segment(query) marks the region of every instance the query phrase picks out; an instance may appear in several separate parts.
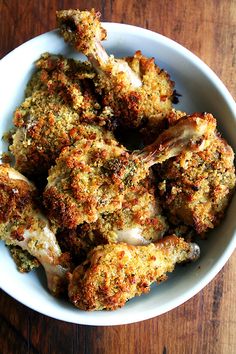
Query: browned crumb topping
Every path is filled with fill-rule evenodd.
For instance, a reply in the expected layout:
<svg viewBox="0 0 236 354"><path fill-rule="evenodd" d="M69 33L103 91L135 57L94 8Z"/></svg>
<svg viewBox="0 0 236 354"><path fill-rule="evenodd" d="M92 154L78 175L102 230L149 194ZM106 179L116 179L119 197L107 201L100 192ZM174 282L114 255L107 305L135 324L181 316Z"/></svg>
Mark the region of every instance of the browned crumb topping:
<svg viewBox="0 0 236 354"><path fill-rule="evenodd" d="M199 152L192 152L182 153L177 157L168 161L163 164L158 166L158 173L160 180L158 187L161 198L166 211L173 221L182 220L185 224L193 226L197 233L202 234L219 224L223 217L235 186L235 170L233 162L234 158L234 154L231 148L219 135L211 141L208 148Z"/></svg>
<svg viewBox="0 0 236 354"><path fill-rule="evenodd" d="M133 57L124 58L134 72L140 76L143 86L133 89L129 87L129 83L124 72L119 72L114 78L101 75L95 76L96 87L97 91L102 95L104 105L110 106L114 110L114 115L120 117L121 122L120 123L125 126L137 127L141 128L147 124L151 125L159 129L159 133L163 128L164 120L172 108L172 102L173 88L174 84L171 80L167 72L159 68L155 63L153 58L147 58L138 50ZM114 63L111 62L111 68Z"/></svg>
<svg viewBox="0 0 236 354"><path fill-rule="evenodd" d="M150 184L149 178L142 181L138 184L130 187L128 191L125 194L121 209L119 209L112 213L105 213L101 215L95 223L81 226L79 236L89 235L89 237L93 236L94 239L99 236L109 243L117 242L121 241L132 242L132 238L133 232L137 237L137 243L141 244L155 241L163 236L167 229L167 225L164 216L163 216L157 199L154 194L154 189Z"/></svg>
<svg viewBox="0 0 236 354"><path fill-rule="evenodd" d="M88 57L89 62L82 62L56 55L45 53L35 62L35 71L26 88L24 102L15 110L13 119L14 127L5 137L15 158L15 170L4 164L0 165L0 237L8 246L20 272L28 272L40 263L21 247L37 257L46 270L49 290L55 295L65 291L70 280L69 295L72 304L84 310L113 310L123 306L132 297L148 292L152 283L164 281L177 263L196 259L199 255L199 247L175 235L191 234L194 230L201 235L218 225L224 215L235 187L234 153L225 140L215 133L216 119L210 114L194 114L190 116L173 108L176 93L169 74L155 63L154 58L147 58L138 50L134 56L118 59L108 55L100 43L107 35L99 20L100 14L93 9L91 11L65 10L56 12L59 30L64 39ZM112 132L118 126L123 134L125 129L136 130L147 148L131 153L122 145ZM24 177L17 170L29 177L43 179L44 175L48 175L48 184L43 194L45 208L51 223L38 211L41 207L35 187ZM200 134L201 126L193 123L200 119L209 122L204 135ZM155 163L156 181L152 179L149 168ZM9 154L3 153L1 158L2 162L11 162ZM52 230L52 224L57 233L57 240ZM188 131L184 121L190 122ZM196 140L188 138L196 133ZM171 231L173 236L164 236Z"/></svg>
<svg viewBox="0 0 236 354"><path fill-rule="evenodd" d="M128 153L123 146L120 146L110 133L97 128L87 127L93 130L93 134L85 136L76 142L73 146L65 148L57 160L55 166L50 169L48 180L48 185L44 193L44 203L51 218L55 219L60 224L65 227L73 228L84 222L95 222L102 213L111 213L116 210L121 208L125 190L137 181L146 177L148 168L143 167L142 161Z"/></svg>
<svg viewBox="0 0 236 354"><path fill-rule="evenodd" d="M94 38L97 38L99 40L104 40L107 34L105 29L101 25L99 19L101 14L93 9L89 11L82 11L70 9L71 10L63 10L56 13L59 30L65 41L70 43L79 51L80 51L86 55L93 51L94 44Z"/></svg>
<svg viewBox="0 0 236 354"><path fill-rule="evenodd" d="M97 99L94 94L93 84L94 72L89 63L76 62L72 59L67 59L60 56L45 54L36 62L37 70L30 81L26 90L26 99L16 110L14 116L14 124L17 128L16 132L13 136L13 142L10 148L16 159L16 163L15 167L21 172L31 177L40 173L46 173L61 151L63 147L73 144L79 137L77 136L80 123L91 123L95 122L99 125L103 125L110 116L109 108L102 111ZM40 170L37 168L40 164Z"/></svg>
<svg viewBox="0 0 236 354"><path fill-rule="evenodd" d="M25 273L29 272L33 269L38 267L40 264L36 258L30 255L30 253L21 249L20 247L16 246L9 246L9 249L14 261L16 264L17 268L21 273Z"/></svg>
<svg viewBox="0 0 236 354"><path fill-rule="evenodd" d="M72 276L69 287L69 297L73 304L79 308L85 310L114 310L124 305L130 298L149 292L151 284L156 281L161 282L167 278L167 272L172 272L176 264L188 260L196 258L199 254L194 245L186 242L182 239L175 236L170 236L156 243L152 243L147 246L133 246L122 243L99 246L93 249L89 254L86 261L75 269Z"/></svg>

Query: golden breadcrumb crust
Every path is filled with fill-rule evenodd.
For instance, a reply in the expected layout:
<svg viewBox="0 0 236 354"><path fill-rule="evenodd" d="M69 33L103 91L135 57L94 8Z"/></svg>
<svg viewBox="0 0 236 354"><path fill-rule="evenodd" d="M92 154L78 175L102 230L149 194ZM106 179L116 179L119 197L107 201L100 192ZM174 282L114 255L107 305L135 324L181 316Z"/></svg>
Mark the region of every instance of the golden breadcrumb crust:
<svg viewBox="0 0 236 354"><path fill-rule="evenodd" d="M94 38L101 40L106 39L107 34L105 29L101 25L100 21L99 21L101 14L93 9L89 11L80 11L77 9L71 9L67 10L62 10L56 12L57 21L60 32L65 41L71 44L79 51L87 55L93 52L94 42Z"/></svg>
<svg viewBox="0 0 236 354"><path fill-rule="evenodd" d="M73 304L79 308L85 310L114 310L123 306L130 299L141 294L149 292L151 284L156 281L161 282L167 278L167 272L172 272L176 264L188 260L196 258L199 251L191 244L187 243L182 239L175 236L171 236L152 244L145 246L133 246L122 243L99 246L93 249L89 254L86 261L75 269L71 278L69 285L69 297Z"/></svg>
<svg viewBox="0 0 236 354"><path fill-rule="evenodd" d="M119 209L112 213L103 213L96 222L88 225L82 225L80 232L85 235L89 234L91 239L92 234L94 239L99 235L109 243L116 242L123 238L129 240L129 234L133 229L140 236L140 240L138 236L136 241L142 243L155 241L163 236L167 229L167 225L164 217L161 212L160 206L157 199L154 194L154 189L150 184L149 178L142 181L137 185L131 186L125 194L121 209Z"/></svg>
<svg viewBox="0 0 236 354"><path fill-rule="evenodd" d="M92 223L84 223L75 229L64 229L58 233L57 238L63 250L69 250L79 265L90 250L100 244L123 242L129 243L137 245L146 244L153 242L161 238L168 231L168 225L166 220L162 213L158 200L154 194L154 189L148 178L142 181L136 186L131 187L125 195L121 208L111 213L107 213L101 214L96 222Z"/></svg>
<svg viewBox="0 0 236 354"><path fill-rule="evenodd" d="M38 174L47 172L64 146L70 145L77 140L77 133L79 126L82 122L92 123L96 121L96 124L103 125L106 120L109 115L109 110L102 112L101 107L94 94L93 84L93 80L95 74L89 63L84 63L54 55L44 54L35 64L37 69L30 81L26 90L26 98L22 104L16 109L13 120L16 128L16 132L13 136L13 144L9 147L16 159L16 163L15 168L30 177Z"/></svg>
<svg viewBox="0 0 236 354"><path fill-rule="evenodd" d="M148 292L152 283L166 280L168 272L173 272L175 264L199 258L199 247L175 235L165 237L177 229L180 234L194 229L200 235L217 226L224 216L236 183L233 149L216 132L216 120L210 113L189 115L172 107L177 94L169 74L158 66L154 58L146 58L139 49L133 56L120 59L106 53L100 42L108 36L100 21L100 14L93 9L91 11L65 10L56 12L60 35L77 50L86 55L89 61L83 62L48 53L43 54L35 63L35 70L26 88L24 101L13 113L14 133L9 133L11 142L10 150L15 158L15 171L8 165L0 165L0 239L6 243L20 271L28 271L41 263L46 271L48 287L55 296L68 290L70 301L81 310L114 310L123 306L131 298ZM147 146L141 150L130 152L121 144L116 131L118 125L122 137L123 131L138 132L140 147ZM50 223L41 212L42 207L36 187L16 170L35 180L43 180L48 174L48 184L42 197ZM155 164L155 181L149 168Z"/></svg>
<svg viewBox="0 0 236 354"><path fill-rule="evenodd" d="M173 88L174 84L170 79L169 74L165 71L159 68L155 63L154 58L148 58L142 55L141 51L138 51L131 57L124 58L134 72L140 76L142 82L142 86L134 89L130 88L130 84L124 72L120 72L113 78L108 76L98 74L95 78L96 91L103 97L103 104L112 108L115 116L119 117L121 125L126 126L140 128L146 125L150 120L157 130L158 127L160 132L163 128L163 123L166 116L171 111L172 107ZM111 60L111 71L113 65Z"/></svg>
<svg viewBox="0 0 236 354"><path fill-rule="evenodd" d="M32 217L32 210L33 206L36 202L37 193L34 187L22 179L13 179L8 176L7 172L10 167L6 164L4 165L0 165L0 239L5 240L9 232L10 233L10 237L19 241L23 239L23 234L26 227L29 228L35 224ZM11 253L19 271L23 272L27 272L39 265L39 262L26 251L21 250L19 247L10 246Z"/></svg>
<svg viewBox="0 0 236 354"><path fill-rule="evenodd" d="M128 153L124 147L118 144L111 133L104 131L98 128L93 128L92 134L85 135L72 146L64 148L56 162L56 165L49 170L48 184L44 193L44 204L48 211L50 218L54 219L62 226L70 228L74 228L84 222L92 223L96 221L101 213L105 212L110 213L121 208L125 190L133 184L135 180L139 180L145 178L147 174L147 169L143 168L141 161ZM88 132L92 129L88 126Z"/></svg>
<svg viewBox="0 0 236 354"><path fill-rule="evenodd" d="M199 152L191 152L183 153L157 167L158 175L161 181L158 184L159 193L161 197L162 203L167 213L175 223L180 220L186 224L193 226L197 233L202 234L218 225L224 216L225 210L228 205L234 189L236 180L235 178L234 155L232 148L227 143L227 142L218 135L210 140L208 148Z"/></svg>
<svg viewBox="0 0 236 354"><path fill-rule="evenodd" d="M68 42L78 51L83 53L93 65L99 74L95 78L95 83L97 91L103 98L103 104L112 108L115 116L119 117L120 121L124 126L141 127L149 120L155 121L155 126L163 126L163 120L172 107L172 103L174 92L174 82L170 80L169 74L164 70L159 68L155 63L154 58L148 58L143 55L141 51L137 51L134 56L121 59L114 58L112 55L108 56L100 42L106 38L106 31L99 22L100 14L96 13L94 9L90 11L82 11L78 10L63 10L57 12L57 20L60 33L66 42Z"/></svg>

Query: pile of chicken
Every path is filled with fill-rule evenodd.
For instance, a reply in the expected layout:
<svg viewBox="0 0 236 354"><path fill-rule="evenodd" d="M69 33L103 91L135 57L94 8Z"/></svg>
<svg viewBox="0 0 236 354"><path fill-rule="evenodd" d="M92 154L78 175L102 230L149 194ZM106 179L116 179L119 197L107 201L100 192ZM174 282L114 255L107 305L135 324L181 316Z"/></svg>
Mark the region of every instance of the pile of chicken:
<svg viewBox="0 0 236 354"><path fill-rule="evenodd" d="M29 270L40 263L44 267L50 291L55 295L64 294L78 308L85 310L117 309L133 297L149 291L151 284L166 279L177 263L195 260L199 257L199 247L188 238L192 231L201 236L214 227L222 220L235 186L234 154L231 148L217 131L215 118L209 113L188 115L173 108L175 97L174 84L167 73L156 65L153 58L147 58L138 50L133 57L117 59L107 54L100 42L106 38L106 31L99 21L99 14L94 11L65 10L57 12L59 31L63 38L77 50L87 56L88 61L82 62L46 53L36 62L36 70L27 86L25 100L15 111L13 120L15 127L10 147L15 159L14 169L6 164L0 165L0 238L8 245L21 272ZM132 150L126 147L138 136L140 149Z"/></svg>

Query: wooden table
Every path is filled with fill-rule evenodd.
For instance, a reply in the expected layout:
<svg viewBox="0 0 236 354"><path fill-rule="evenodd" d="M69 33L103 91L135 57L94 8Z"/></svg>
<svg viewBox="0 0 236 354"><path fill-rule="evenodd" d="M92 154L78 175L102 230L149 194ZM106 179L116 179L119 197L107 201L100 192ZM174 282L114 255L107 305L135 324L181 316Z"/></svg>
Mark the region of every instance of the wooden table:
<svg viewBox="0 0 236 354"><path fill-rule="evenodd" d="M39 314L27 308L0 291L0 353L5 354L46 353L67 354L73 353L102 354L128 353L133 354L157 354L161 353L176 354L208 354L217 353L231 354L236 353L236 307L234 282L236 274L236 258L234 254L225 266L212 282L202 291L186 303L172 311L156 318L135 324L111 327L93 327L64 323ZM101 11L103 21L110 21L127 23L147 28L160 33L177 41L195 53L209 65L225 83L232 95L236 98L236 82L235 78L236 66L236 0L230 0L171 0L96 0L67 1L59 0L0 0L0 57L2 57L20 44L35 36L55 28L55 11L59 9L80 7L82 9L94 7Z"/></svg>

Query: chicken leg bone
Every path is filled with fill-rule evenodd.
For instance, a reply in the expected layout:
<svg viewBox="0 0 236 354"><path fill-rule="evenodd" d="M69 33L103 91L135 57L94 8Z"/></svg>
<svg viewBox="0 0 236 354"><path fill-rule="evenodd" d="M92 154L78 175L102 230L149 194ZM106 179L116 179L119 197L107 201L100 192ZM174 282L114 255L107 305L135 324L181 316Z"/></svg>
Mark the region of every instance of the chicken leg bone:
<svg viewBox="0 0 236 354"><path fill-rule="evenodd" d="M66 280L66 274L68 270L66 257L62 255L61 251L54 234L50 228L48 220L42 214L36 206L36 201L35 197L36 193L35 187L21 174L7 165L0 165L0 239L4 241L7 245L11 245L18 246L27 251L33 256L37 258L44 268L46 273L48 286L49 290L56 296L63 291Z"/></svg>

